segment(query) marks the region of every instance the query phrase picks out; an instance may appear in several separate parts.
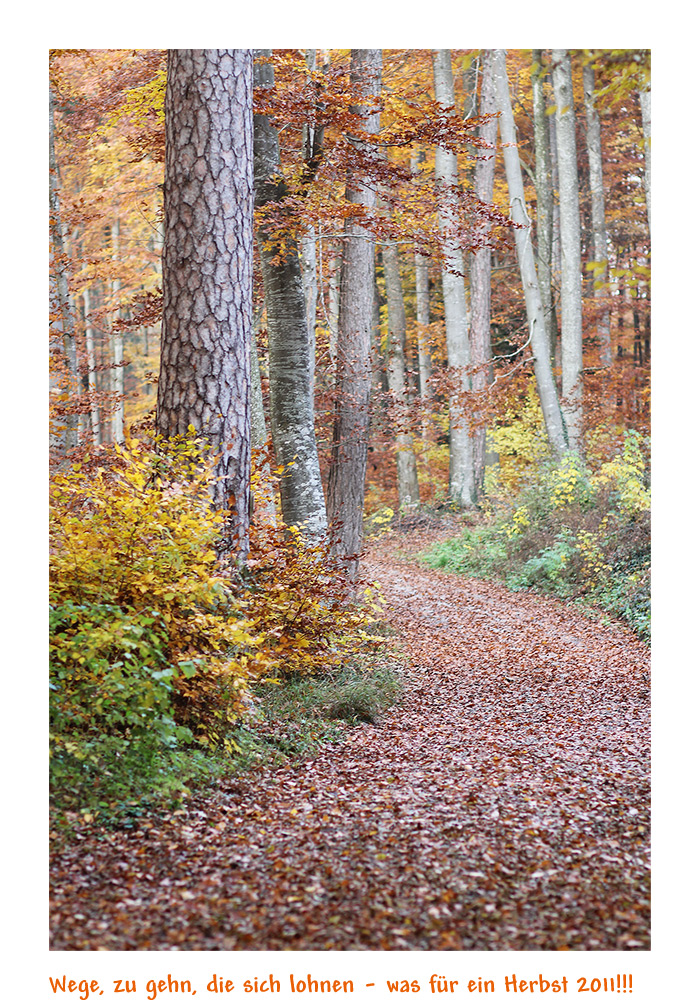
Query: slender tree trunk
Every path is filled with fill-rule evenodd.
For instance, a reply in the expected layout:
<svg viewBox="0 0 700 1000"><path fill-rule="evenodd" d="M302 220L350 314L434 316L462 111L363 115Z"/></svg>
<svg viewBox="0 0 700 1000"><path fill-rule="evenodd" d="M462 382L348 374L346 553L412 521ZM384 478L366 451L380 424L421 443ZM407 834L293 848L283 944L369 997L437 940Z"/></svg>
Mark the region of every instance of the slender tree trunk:
<svg viewBox="0 0 700 1000"><path fill-rule="evenodd" d="M123 335L121 329L113 324L110 337L112 350L111 391L118 397L112 416L112 442L120 444L124 442L124 368L123 364L124 350ZM115 265L118 261L120 248L120 224L118 219L111 227L111 238L112 260ZM112 313L119 319L123 314L118 304L121 287L121 281L117 278L113 278L111 285L112 298L114 303Z"/></svg>
<svg viewBox="0 0 700 1000"><path fill-rule="evenodd" d="M428 415L430 395L429 382L431 371L431 363L429 337L430 311L429 290L429 267L428 258L416 252L415 256L416 320L416 327L418 350L418 371L422 434L424 441L428 440ZM415 179L420 175L421 164L425 161L425 155L422 149L411 158L411 170Z"/></svg>
<svg viewBox="0 0 700 1000"><path fill-rule="evenodd" d="M595 74L592 66L584 66L583 79L587 121L587 143L591 199L591 214L593 241L593 253L596 266L594 273L594 297L600 301L597 323L601 364L606 367L612 366L612 356L609 307L603 303L608 299L608 252L606 227L600 120L596 109L594 96Z"/></svg>
<svg viewBox="0 0 700 1000"><path fill-rule="evenodd" d="M639 91L639 100L641 112L644 143L645 171L644 179L648 224L651 231L651 88L650 85Z"/></svg>
<svg viewBox="0 0 700 1000"><path fill-rule="evenodd" d="M567 438L551 366L550 350L531 240L530 223L526 212L524 192L507 76L505 50L494 50L494 75L497 105L500 111L500 127L506 173L513 220L524 228L515 229L515 239L530 331L537 388L550 447L557 458L561 458L567 448Z"/></svg>
<svg viewBox="0 0 700 1000"><path fill-rule="evenodd" d="M337 365L338 341L338 329L340 305L340 276L342 256L333 245L330 250L329 257L328 292L329 351L332 363Z"/></svg>
<svg viewBox="0 0 700 1000"><path fill-rule="evenodd" d="M94 334L91 315L91 297L89 288L85 288L83 292L83 299L85 322L86 351L88 386L91 398L90 405L90 422L92 442L95 447L99 446L101 442L99 411L96 395L97 391Z"/></svg>
<svg viewBox="0 0 700 1000"><path fill-rule="evenodd" d="M387 301L388 323L388 373L389 387L392 395L393 411L398 424L396 436L398 493L399 505L417 505L420 499L413 436L408 430L409 414L405 359L406 321L404 299L400 273L398 248L393 243L383 248L382 255Z"/></svg>
<svg viewBox="0 0 700 1000"><path fill-rule="evenodd" d="M311 387L311 397L312 409L314 402L316 337L316 321L318 290L316 242L314 228L309 226L300 241L300 252L306 311L309 348L309 375ZM317 126L315 121L303 126L302 150L304 161L307 166L312 161L318 147ZM306 66L310 72L316 69L316 49L307 49L305 55Z"/></svg>
<svg viewBox="0 0 700 1000"><path fill-rule="evenodd" d="M347 560L349 579L356 580L361 545L370 412L372 303L374 276L374 246L370 235L352 220L346 220L341 275L338 335L337 397L335 407L329 483L329 517L335 527L335 553ZM353 49L351 53L351 82L370 100L380 95L382 54L380 49ZM347 180L346 201L373 209L376 203L376 190L370 178L349 175ZM357 112L366 116L366 133L375 135L379 129L379 115L358 107Z"/></svg>
<svg viewBox="0 0 700 1000"><path fill-rule="evenodd" d="M285 525L296 527L312 536L323 534L327 529L326 511L317 451L314 423L310 349L303 281L298 250L293 238L287 237L283 246L277 245L274 232L261 228L258 235L267 314L269 356L270 412L272 439L278 462L286 468L279 482L282 513ZM282 179L278 135L266 116L254 115L255 195L256 207L272 202L283 203L288 191ZM272 64L263 61L271 56L271 50L256 50L255 86L269 88L275 85Z"/></svg>
<svg viewBox="0 0 700 1000"><path fill-rule="evenodd" d="M452 501L464 509L475 502L473 459L473 448L466 408L469 402L470 384L468 369L470 362L469 335L469 322L465 294L463 257L457 242L457 215L455 201L459 181L456 155L445 147L437 146L435 160L435 174L438 193L438 222L444 260L442 275L448 370L453 382L449 407L450 435L450 473L449 494ZM450 50L433 50L433 71L436 100L443 107L453 107L455 103Z"/></svg>
<svg viewBox="0 0 700 1000"><path fill-rule="evenodd" d="M544 87L545 70L542 50L532 50L533 62L531 74L533 98L533 112L535 147L535 181L537 200L537 270L548 338L550 345L550 356L553 364L556 356L557 326L552 289L553 207L552 170L549 137L549 124L547 120Z"/></svg>
<svg viewBox="0 0 700 1000"><path fill-rule="evenodd" d="M252 317L253 189L252 50L196 50L169 50L165 110L166 144L165 171L163 285L164 295L157 419L158 431L165 437L185 434L191 425L209 440L216 462L212 494L215 505L228 513L219 548L245 562L249 546L250 474L250 344Z"/></svg>
<svg viewBox="0 0 700 1000"><path fill-rule="evenodd" d="M257 336L260 313L254 319L251 340L250 360L251 412L251 444L253 449L263 449L267 448L269 441L264 409L259 359L257 348ZM264 521L274 524L276 519L275 494L269 462L265 458L259 470L262 474L262 482L260 490L259 506L262 510Z"/></svg>
<svg viewBox="0 0 700 1000"><path fill-rule="evenodd" d="M470 333L472 361L475 368L471 383L477 400L484 395L488 384L490 363L492 356L490 321L491 317L491 248L486 246L478 249L471 257L470 289L471 293L471 328ZM474 191L480 202L489 206L493 201L493 193L498 123L494 117L480 127L479 136L494 148L490 150L480 150L474 171ZM474 467L474 480L477 496L483 494L486 456L486 427L476 414L473 449ZM482 115L495 113L496 107L493 73L493 54L489 49L482 53L483 66L480 111ZM488 224L481 224L476 234L488 238Z"/></svg>
<svg viewBox="0 0 700 1000"><path fill-rule="evenodd" d="M56 434L57 439L63 438L63 450L67 453L78 444L78 413L70 413L70 395L79 393L78 366L74 316L70 306L67 269L65 230L61 217L59 191L60 181L55 149L53 99L52 92L49 88L49 197L51 240L51 287L52 311L56 317L52 323L53 328L61 337L65 361L67 386L63 387L67 394L68 410L65 420L65 432Z"/></svg>
<svg viewBox="0 0 700 1000"><path fill-rule="evenodd" d="M562 343L562 409L567 429L569 447L579 453L583 451L582 306L581 238L580 233L579 196L574 105L570 58L567 50L553 50L553 85L557 108L556 117L557 141L559 160L559 190L561 230L562 276L561 285Z"/></svg>

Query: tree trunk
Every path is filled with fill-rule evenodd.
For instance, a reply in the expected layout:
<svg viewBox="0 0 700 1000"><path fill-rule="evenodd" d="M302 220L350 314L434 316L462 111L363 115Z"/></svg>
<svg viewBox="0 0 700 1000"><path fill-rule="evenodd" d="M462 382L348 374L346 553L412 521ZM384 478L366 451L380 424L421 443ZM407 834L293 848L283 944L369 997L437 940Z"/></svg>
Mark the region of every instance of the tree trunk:
<svg viewBox="0 0 700 1000"><path fill-rule="evenodd" d="M651 88L650 85L639 91L639 100L641 112L644 144L645 170L644 179L648 224L651 231Z"/></svg>
<svg viewBox="0 0 700 1000"><path fill-rule="evenodd" d="M603 303L608 299L608 254L606 226L600 121L595 105L594 95L595 75L592 66L583 66L583 80L587 122L587 144L591 198L591 217L593 241L593 253L596 266L594 270L594 298L601 300L597 317L597 324L601 364L605 367L612 366L612 356L609 307Z"/></svg>
<svg viewBox="0 0 700 1000"><path fill-rule="evenodd" d="M305 298L299 254L294 238L287 236L282 247L276 243L274 232L263 227L258 232L261 264L267 312L269 363L271 433L277 461L285 467L279 484L283 519L288 528L293 526L312 536L322 535L327 529L326 511L315 436L309 336ZM278 134L265 115L254 115L255 186L255 203L261 207L271 202L283 203L288 193L281 172ZM256 50L255 87L274 87L274 71L271 63L262 61L271 57L271 50Z"/></svg>
<svg viewBox="0 0 700 1000"><path fill-rule="evenodd" d="M94 334L91 316L91 299L89 287L83 290L83 300L85 323L86 353L88 386L91 399L90 404L90 422L92 442L96 448L101 444L99 409L97 402L96 363L95 355Z"/></svg>
<svg viewBox="0 0 700 1000"><path fill-rule="evenodd" d="M165 110L166 143L164 212L163 307L157 429L165 437L185 434L190 424L209 441L216 460L212 490L213 503L228 514L220 543L220 554L233 554L241 563L247 559L250 500L250 343L252 316L253 187L252 50L179 50L169 50Z"/></svg>
<svg viewBox="0 0 700 1000"><path fill-rule="evenodd" d="M405 307L399 265L399 254L395 243L383 248L382 257L387 298L388 326L388 377L394 417L399 427L396 433L398 496L400 506L407 505L416 506L419 502L419 489L413 436L408 430L409 414L405 358L406 326Z"/></svg>
<svg viewBox="0 0 700 1000"><path fill-rule="evenodd" d="M582 289L579 196L574 105L570 58L567 50L552 50L553 70L553 85L557 108L556 121L558 154L562 268L561 295L562 328L561 337L562 365L562 409L566 425L569 448L581 454L583 450L582 310Z"/></svg>
<svg viewBox="0 0 700 1000"><path fill-rule="evenodd" d="M117 397L115 408L112 414L111 426L112 430L112 442L120 444L124 442L124 394L123 335L121 329L113 324L110 336L112 351L111 390ZM112 260L115 265L118 263L119 251L120 224L118 219L111 227L111 238ZM121 309L118 304L121 287L121 281L117 278L112 278L111 289L113 302L112 315L116 315L118 320L122 314Z"/></svg>
<svg viewBox="0 0 700 1000"><path fill-rule="evenodd" d="M428 414L430 394L429 383L431 368L429 337L430 312L429 293L429 267L428 258L415 252L416 321L418 352L419 393L421 402L421 413L422 435L425 442L428 437ZM425 160L425 153L421 150L411 158L411 172L416 179L420 172L420 166Z"/></svg>
<svg viewBox="0 0 700 1000"><path fill-rule="evenodd" d="M473 449L466 409L469 401L470 383L468 372L470 361L469 338L469 321L466 304L462 253L457 244L457 217L455 201L459 181L456 155L445 147L437 146L435 158L435 173L438 196L438 222L444 260L442 274L448 372L453 382L449 407L450 451L449 494L453 502L464 509L475 502L473 463ZM433 50L433 70L436 100L444 108L454 107L455 102L450 50Z"/></svg>
<svg viewBox="0 0 700 1000"><path fill-rule="evenodd" d="M472 385L477 401L484 396L489 380L489 366L492 356L490 321L491 315L491 247L485 246L477 250L471 257L470 289L471 295L471 328L470 333L472 362L475 368L472 378ZM494 148L490 150L480 150L474 171L474 190L477 198L486 205L493 203L493 193L498 123L494 117L480 127L479 136ZM476 414L473 444L474 480L477 497L483 493L486 456L486 427ZM493 114L496 108L493 73L493 53L487 49L482 55L483 70L480 109L480 115ZM475 234L487 239L489 229L488 224L480 224Z"/></svg>
<svg viewBox="0 0 700 1000"><path fill-rule="evenodd" d="M506 173L513 221L524 227L515 230L515 239L528 318L538 394L550 446L557 459L562 457L567 448L567 438L552 371L549 346L531 239L530 222L526 213L524 192L507 76L505 50L494 50L494 75L497 105L500 111L500 127Z"/></svg>
<svg viewBox="0 0 700 1000"><path fill-rule="evenodd" d="M329 484L329 518L334 524L336 554L347 560L348 577L354 581L357 577L361 545L370 409L372 302L374 291L374 249L372 236L349 218L346 223L341 270L337 357L337 396L335 406ZM375 98L380 94L382 54L380 49L353 49L351 53L351 82L366 98ZM349 203L375 208L376 190L370 178L348 175L345 198ZM366 133L375 135L379 129L379 115L357 107L357 113L366 115Z"/></svg>
<svg viewBox="0 0 700 1000"><path fill-rule="evenodd" d="M552 290L553 203L552 172L549 137L549 125L547 120L544 87L545 68L543 63L542 50L532 50L533 62L531 74L533 98L533 113L535 148L535 182L537 201L537 271L548 339L550 344L550 358L554 365L556 355L557 325Z"/></svg>
<svg viewBox="0 0 700 1000"><path fill-rule="evenodd" d="M314 228L309 226L300 241L300 253L306 310L309 350L309 377L311 388L311 396L312 410L314 403L316 337L316 321L318 290L316 242ZM304 161L307 166L312 162L319 144L317 140L319 130L314 121L303 127L302 150ZM306 66L310 72L316 69L316 49L307 49L305 55Z"/></svg>
<svg viewBox="0 0 700 1000"><path fill-rule="evenodd" d="M52 312L58 317L52 321L52 328L61 336L66 368L65 377L66 383L62 388L67 396L68 411L65 420L65 431L55 436L63 439L63 450L67 453L78 444L78 413L70 413L70 395L78 393L78 367L74 317L70 305L68 283L64 226L61 218L59 193L60 183L55 149L53 99L52 92L49 88L49 197L51 240L51 288Z"/></svg>

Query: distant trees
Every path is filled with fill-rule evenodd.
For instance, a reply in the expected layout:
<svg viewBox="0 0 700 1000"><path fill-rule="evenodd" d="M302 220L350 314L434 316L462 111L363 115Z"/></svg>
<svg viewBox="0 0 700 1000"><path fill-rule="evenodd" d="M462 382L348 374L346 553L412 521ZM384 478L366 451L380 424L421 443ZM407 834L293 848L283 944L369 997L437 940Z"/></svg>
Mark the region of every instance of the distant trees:
<svg viewBox="0 0 700 1000"><path fill-rule="evenodd" d="M247 557L250 498L250 450L249 361L252 314L253 206L253 126L252 105L253 59L251 50L180 50L169 50L165 114L166 145L165 166L163 281L163 311L160 376L158 386L157 429L165 438L186 433L189 425L206 437L216 458L213 500L228 516L221 548L243 561Z"/></svg>

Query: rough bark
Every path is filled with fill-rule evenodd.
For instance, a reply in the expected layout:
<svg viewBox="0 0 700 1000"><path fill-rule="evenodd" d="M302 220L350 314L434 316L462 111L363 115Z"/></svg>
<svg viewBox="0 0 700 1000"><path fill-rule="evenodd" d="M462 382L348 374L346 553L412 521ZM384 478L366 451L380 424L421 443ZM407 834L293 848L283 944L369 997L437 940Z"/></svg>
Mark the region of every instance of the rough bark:
<svg viewBox="0 0 700 1000"><path fill-rule="evenodd" d="M561 302L562 410L567 429L569 447L580 454L583 449L582 307L582 285L579 198L574 104L570 57L567 50L552 50L554 95L556 102L556 123L558 155L562 271L561 284Z"/></svg>
<svg viewBox="0 0 700 1000"><path fill-rule="evenodd" d="M415 453L412 434L408 431L409 415L405 357L406 327L405 306L400 272L398 248L393 243L383 248L382 255L387 301L388 327L388 378L392 401L392 408L397 427L396 435L398 495L399 505L417 505L419 501L419 488Z"/></svg>
<svg viewBox="0 0 700 1000"><path fill-rule="evenodd" d="M309 331L299 251L293 238L287 237L283 246L278 245L273 230L267 230L263 224L257 233L265 294L268 333L271 433L277 461L285 467L280 480L280 494L283 520L288 527L294 526L313 537L322 534L327 528L326 511L315 436ZM265 115L254 115L255 203L261 207L271 202L283 203L288 193L281 172L278 133ZM255 87L273 87L274 71L268 60L272 50L256 50Z"/></svg>
<svg viewBox="0 0 700 1000"><path fill-rule="evenodd" d="M612 366L612 356L609 307L604 304L608 297L608 252L606 227L600 120L595 105L594 91L595 83L595 74L592 66L585 66L583 70L583 79L587 126L587 145L591 199L591 218L593 242L593 258L597 266L594 272L594 298L601 300L597 317L597 326L601 364L606 367Z"/></svg>
<svg viewBox="0 0 700 1000"><path fill-rule="evenodd" d="M545 70L542 50L532 50L533 61L531 75L533 99L533 123L535 143L535 184L537 200L537 270L548 338L550 345L550 355L553 364L556 357L557 327L552 288L553 208L552 170L549 137L549 124L547 119L544 86Z"/></svg>
<svg viewBox="0 0 700 1000"><path fill-rule="evenodd" d="M471 304L471 323L470 334L472 363L474 367L472 386L477 402L485 393L489 378L489 366L492 356L490 321L491 315L491 249L486 246L478 249L471 256L470 288ZM489 143L494 149L480 151L474 170L474 191L479 201L489 206L493 200L493 192L498 124L495 118L480 126L479 137ZM473 440L474 483L477 497L483 493L486 456L486 429L476 413ZM480 107L480 115L492 114L496 109L493 73L493 53L489 49L482 54L482 77ZM488 238L488 224L480 224L475 233L476 237Z"/></svg>
<svg viewBox="0 0 700 1000"><path fill-rule="evenodd" d="M328 493L329 516L334 528L336 553L346 561L349 579L356 580L362 540L362 527L370 413L372 306L374 279L374 246L370 234L349 218L345 223L341 272L337 354L336 397ZM353 49L351 53L351 82L368 99L380 95L382 54L380 49ZM370 177L348 175L345 200L372 209L376 203L376 192ZM375 135L379 128L379 115L359 106L357 112L366 116L365 131Z"/></svg>
<svg viewBox="0 0 700 1000"><path fill-rule="evenodd" d="M527 213L507 76L505 50L494 50L494 78L497 104L500 111L500 128L511 209L511 218L522 227L515 230L515 239L530 331L537 389L550 446L555 456L559 459L567 449L567 438L552 371L549 347L531 237L531 228Z"/></svg>
<svg viewBox="0 0 700 1000"><path fill-rule="evenodd" d="M157 414L157 429L165 437L187 433L189 424L208 439L216 459L212 496L214 504L227 513L219 550L244 562L247 557L250 501L250 341L252 317L253 182L252 50L180 50L169 50L165 110L166 142L164 214L163 293L164 298Z"/></svg>
<svg viewBox="0 0 700 1000"><path fill-rule="evenodd" d="M471 506L475 500L473 464L473 449L466 409L469 400L470 384L468 369L470 362L469 335L469 322L465 294L463 257L457 242L457 217L455 203L455 193L459 183L456 155L445 147L438 146L435 157L435 173L438 198L438 222L444 262L442 269L442 278L448 371L453 385L449 406L450 452L449 492L452 502L463 508ZM444 107L453 107L455 103L450 50L433 50L433 71L436 101Z"/></svg>
<svg viewBox="0 0 700 1000"><path fill-rule="evenodd" d="M54 137L53 95L49 88L49 198L51 241L51 307L55 317L52 326L57 338L61 339L65 362L67 386L61 388L67 389L69 408L65 418L65 428L54 435L55 443L67 453L78 444L78 413L70 413L70 394L79 392L77 354L74 317L70 305L67 268L65 231L61 216L59 191L60 183Z"/></svg>

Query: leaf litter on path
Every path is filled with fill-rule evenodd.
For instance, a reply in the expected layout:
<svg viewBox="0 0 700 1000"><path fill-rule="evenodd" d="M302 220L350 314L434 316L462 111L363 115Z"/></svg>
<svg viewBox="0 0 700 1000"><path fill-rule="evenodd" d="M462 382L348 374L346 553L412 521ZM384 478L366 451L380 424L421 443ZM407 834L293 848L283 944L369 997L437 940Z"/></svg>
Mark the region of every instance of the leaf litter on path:
<svg viewBox="0 0 700 1000"><path fill-rule="evenodd" d="M364 570L382 585L388 614L406 657L404 694L379 724L353 727L345 743L325 746L317 757L278 769L259 768L193 798L173 815L143 819L136 829L84 833L52 858L52 948L64 950L397 950L620 950L649 948L649 763L648 650L624 625L602 626L561 601L423 568L400 557L426 540L420 535L410 541L396 536L370 546Z"/></svg>

